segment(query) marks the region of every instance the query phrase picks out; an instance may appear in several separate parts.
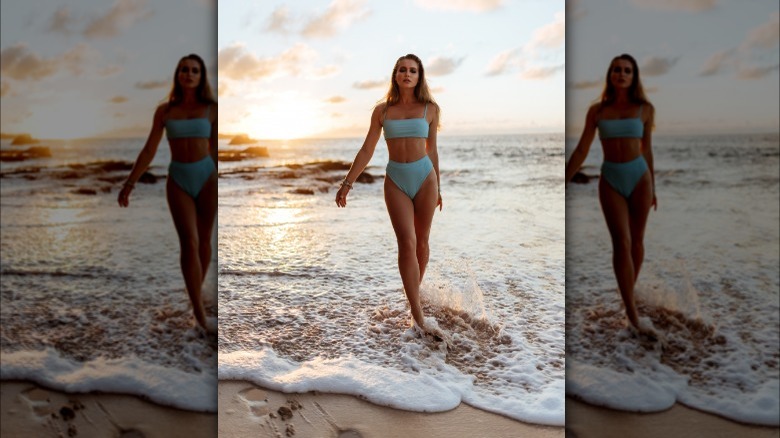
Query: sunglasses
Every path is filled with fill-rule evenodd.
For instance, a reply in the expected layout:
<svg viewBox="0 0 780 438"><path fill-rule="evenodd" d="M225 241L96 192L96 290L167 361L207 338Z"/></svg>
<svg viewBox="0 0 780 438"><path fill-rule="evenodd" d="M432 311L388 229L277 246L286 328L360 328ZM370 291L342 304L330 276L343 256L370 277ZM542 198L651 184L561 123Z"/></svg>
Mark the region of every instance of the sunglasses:
<svg viewBox="0 0 780 438"><path fill-rule="evenodd" d="M628 67L620 68L622 67L616 66L618 67L613 67L612 72L617 74L621 73L621 69L625 74L631 74L632 72L632 68Z"/></svg>
<svg viewBox="0 0 780 438"><path fill-rule="evenodd" d="M184 74L190 73L190 71L194 74L198 74L200 71L200 69L196 67L193 67L191 70L189 66L184 66L179 69L180 73L186 73Z"/></svg>

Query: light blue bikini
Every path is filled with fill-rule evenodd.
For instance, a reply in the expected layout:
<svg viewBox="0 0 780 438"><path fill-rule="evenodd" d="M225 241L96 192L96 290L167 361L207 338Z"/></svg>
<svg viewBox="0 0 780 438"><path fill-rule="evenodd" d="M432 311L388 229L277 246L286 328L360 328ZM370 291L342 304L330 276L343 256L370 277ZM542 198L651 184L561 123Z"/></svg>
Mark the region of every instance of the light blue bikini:
<svg viewBox="0 0 780 438"><path fill-rule="evenodd" d="M638 183L649 168L643 156L641 155L632 161L620 163L604 161L601 168L601 175L615 190L625 198L629 198ZM640 104L638 116L634 118L620 119L602 119L597 122L600 139L623 138L642 138L644 133L644 125L641 119L642 106Z"/></svg>
<svg viewBox="0 0 780 438"><path fill-rule="evenodd" d="M433 164L426 154L422 159L409 163L403 163L389 160L386 169L386 174L409 198L413 199L429 174L433 169ZM384 136L386 140L398 138L427 138L429 133L429 124L426 118L427 112L427 103L422 117L409 119L383 119Z"/></svg>
<svg viewBox="0 0 780 438"><path fill-rule="evenodd" d="M216 166L211 156L207 156L196 162L187 163L174 161L170 162L168 174L178 186L193 198L197 198L204 185L216 170ZM211 123L209 119L209 108L207 107L204 117L191 119L169 119L165 121L167 139L192 138L211 138Z"/></svg>

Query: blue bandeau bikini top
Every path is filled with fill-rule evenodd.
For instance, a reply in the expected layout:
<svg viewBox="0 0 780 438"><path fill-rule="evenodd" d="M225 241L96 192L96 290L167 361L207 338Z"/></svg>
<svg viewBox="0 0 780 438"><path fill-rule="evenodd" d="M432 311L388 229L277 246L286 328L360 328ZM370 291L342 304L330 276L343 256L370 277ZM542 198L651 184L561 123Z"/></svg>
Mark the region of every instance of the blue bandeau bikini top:
<svg viewBox="0 0 780 438"><path fill-rule="evenodd" d="M383 124L384 136L386 140L397 138L407 138L411 137L416 138L427 138L429 133L429 124L426 118L427 112L427 103L426 103L423 117L419 118L403 119L384 119Z"/></svg>
<svg viewBox="0 0 780 438"><path fill-rule="evenodd" d="M209 111L210 107L207 107L204 117L189 119L167 119L165 122L166 134L168 139L191 138L210 138L211 134L211 123L209 119Z"/></svg>
<svg viewBox="0 0 780 438"><path fill-rule="evenodd" d="M641 119L642 105L640 105L637 117L622 119L600 119L597 123L600 139L622 138L643 138L644 124Z"/></svg>

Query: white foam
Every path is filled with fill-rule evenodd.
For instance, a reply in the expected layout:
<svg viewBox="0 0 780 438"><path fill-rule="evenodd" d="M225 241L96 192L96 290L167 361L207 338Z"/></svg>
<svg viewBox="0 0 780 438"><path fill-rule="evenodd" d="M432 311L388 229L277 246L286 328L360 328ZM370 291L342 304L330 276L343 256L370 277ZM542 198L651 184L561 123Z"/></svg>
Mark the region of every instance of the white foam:
<svg viewBox="0 0 780 438"><path fill-rule="evenodd" d="M153 402L186 410L206 412L217 412L217 377L209 372L191 373L150 363L134 358L111 359L99 358L83 363L64 358L54 349L48 348L44 350L3 353L0 369L0 380L28 380L53 389L71 393L103 392L134 395L149 399Z"/></svg>
<svg viewBox="0 0 780 438"><path fill-rule="evenodd" d="M219 380L247 380L270 389L290 393L314 391L354 395L380 405L406 410L422 412L440 412L452 409L464 402L476 407L520 420L541 424L562 426L564 422L563 407L563 380L557 381L537 394L533 394L527 399L493 397L473 391L474 377L461 374L445 363L435 361L434 367L419 367L416 372L405 372L372 364L350 357L331 359L317 358L300 364L280 357L270 348L255 352L239 351L220 355Z"/></svg>

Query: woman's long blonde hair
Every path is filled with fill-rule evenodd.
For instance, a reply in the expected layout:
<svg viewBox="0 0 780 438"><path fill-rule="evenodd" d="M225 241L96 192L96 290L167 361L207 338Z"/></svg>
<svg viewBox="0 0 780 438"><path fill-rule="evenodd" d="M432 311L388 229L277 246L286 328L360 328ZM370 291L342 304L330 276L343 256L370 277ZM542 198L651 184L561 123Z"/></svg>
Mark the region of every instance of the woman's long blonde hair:
<svg viewBox="0 0 780 438"><path fill-rule="evenodd" d="M399 58L393 67L390 86L384 98L377 103L379 104L386 103L383 112L383 116L386 115L388 107L398 103L400 100L400 93L398 85L395 78L401 61L407 59L415 61L418 65L419 69L419 80L414 90L414 94L417 100L423 103L432 103L436 108L439 113L440 108L433 98L426 80L424 67L420 58L413 54L408 54Z"/></svg>

